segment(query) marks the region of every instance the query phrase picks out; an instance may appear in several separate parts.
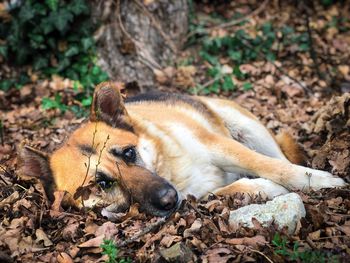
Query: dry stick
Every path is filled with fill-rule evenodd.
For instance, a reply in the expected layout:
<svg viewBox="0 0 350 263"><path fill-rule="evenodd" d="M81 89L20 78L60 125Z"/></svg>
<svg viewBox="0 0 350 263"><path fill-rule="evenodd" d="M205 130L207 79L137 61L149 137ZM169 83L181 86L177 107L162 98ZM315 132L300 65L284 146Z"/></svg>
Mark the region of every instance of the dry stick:
<svg viewBox="0 0 350 263"><path fill-rule="evenodd" d="M253 248L248 247L250 251L251 250L253 252L254 252L264 257L268 262L273 263L274 263L270 258L263 253L257 250L251 249Z"/></svg>
<svg viewBox="0 0 350 263"><path fill-rule="evenodd" d="M259 14L264 10L267 5L269 1L270 0L265 0L257 9L248 14L247 15L235 20L231 20L231 21L207 28L206 30L212 30L221 28L225 28L233 26L238 24L249 18L250 18ZM191 37L197 33L194 31L192 32L191 32L186 36L186 40L187 40Z"/></svg>
<svg viewBox="0 0 350 263"><path fill-rule="evenodd" d="M0 119L0 143L3 147L4 145L4 128L2 119Z"/></svg>
<svg viewBox="0 0 350 263"><path fill-rule="evenodd" d="M97 164L96 162L95 177L96 178L98 166L99 166L101 162L101 158L103 150L107 147L106 146L107 142L110 138L109 134L108 134L101 149L99 154Z"/></svg>
<svg viewBox="0 0 350 263"><path fill-rule="evenodd" d="M311 92L312 92L310 88L303 84L298 80L295 78L291 76L279 66L274 62L272 61L269 62L274 65L274 66L278 71L284 75L285 75L296 83L303 89L308 93L306 94L311 94ZM247 42L243 39L242 38L240 39L249 49L253 50L253 47ZM258 55L259 57L265 59L263 54L260 50L258 53Z"/></svg>
<svg viewBox="0 0 350 263"><path fill-rule="evenodd" d="M156 228L162 225L166 222L168 218L167 217L163 217L158 221L148 226L143 230L139 232L130 238L124 241L117 244L117 247L123 247L135 241L141 237L152 231Z"/></svg>
<svg viewBox="0 0 350 263"><path fill-rule="evenodd" d="M314 63L314 67L319 78L320 79L326 81L327 85L329 84L327 79L325 79L321 72L317 54L315 49L312 34L312 30L311 30L309 14L308 9L306 6L305 0L301 2L304 10L306 11L305 20L306 25L307 29L309 43L310 49L310 54L312 59Z"/></svg>
<svg viewBox="0 0 350 263"><path fill-rule="evenodd" d="M250 13L240 18L224 23L208 28L210 30L230 27L238 24L249 18L250 18L259 14L264 10L267 5L269 1L270 0L265 0L259 7Z"/></svg>
<svg viewBox="0 0 350 263"><path fill-rule="evenodd" d="M88 161L87 166L85 162L85 165L87 169L86 170L86 171L84 179L80 187L83 187L85 183L88 176L89 171L90 169L91 161L91 157L93 153L91 153L86 157L88 157ZM97 123L96 121L95 128L93 134L92 143L91 148L94 148L95 146L95 139L97 131ZM83 206L84 207L85 207L84 203L83 196L81 196L81 202Z"/></svg>
<svg viewBox="0 0 350 263"><path fill-rule="evenodd" d="M7 174L8 174L8 172L6 168L1 165L0 164L0 169L3 170L4 173ZM0 174L0 178L2 182L3 181L5 185L9 185L8 184L2 176L2 174Z"/></svg>

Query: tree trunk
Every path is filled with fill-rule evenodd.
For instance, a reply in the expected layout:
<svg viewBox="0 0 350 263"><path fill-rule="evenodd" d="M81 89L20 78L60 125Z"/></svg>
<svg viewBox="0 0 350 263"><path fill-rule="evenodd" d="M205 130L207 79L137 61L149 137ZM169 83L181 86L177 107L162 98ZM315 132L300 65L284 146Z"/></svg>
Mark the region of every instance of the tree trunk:
<svg viewBox="0 0 350 263"><path fill-rule="evenodd" d="M153 87L155 82L153 71L164 67L173 64L176 56L183 43L187 32L188 20L188 7L187 0L110 0L106 1L98 0L94 0L93 14L97 23L102 23L95 35L97 41L99 58L99 63L112 79L125 82L130 82L137 81L142 88Z"/></svg>

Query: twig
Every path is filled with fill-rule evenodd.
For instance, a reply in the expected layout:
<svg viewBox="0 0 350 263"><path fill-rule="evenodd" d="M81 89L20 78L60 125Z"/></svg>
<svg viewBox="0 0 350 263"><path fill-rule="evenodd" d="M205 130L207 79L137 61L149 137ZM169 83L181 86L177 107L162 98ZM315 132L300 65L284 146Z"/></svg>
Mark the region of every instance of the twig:
<svg viewBox="0 0 350 263"><path fill-rule="evenodd" d="M4 128L2 119L0 119L0 143L3 147L4 145Z"/></svg>
<svg viewBox="0 0 350 263"><path fill-rule="evenodd" d="M233 26L238 24L242 22L247 19L257 15L262 12L267 5L269 1L270 0L265 0L257 9L246 15L242 17L235 20L232 20L228 22L217 25L210 27L208 27L204 30L206 30L206 33L208 33L208 31L217 29L221 28L225 28ZM190 39L190 38L198 32L195 31L193 31L186 35L186 40Z"/></svg>
<svg viewBox="0 0 350 263"><path fill-rule="evenodd" d="M303 8L306 12L305 13L305 22L307 30L308 36L308 40L310 48L310 54L312 59L314 63L314 67L319 78L319 79L324 80L327 82L328 82L323 75L320 69L320 65L319 65L317 53L315 49L312 34L312 30L311 30L309 14L308 9L306 6L305 0L302 0L301 3Z"/></svg>
<svg viewBox="0 0 350 263"><path fill-rule="evenodd" d="M251 249L253 248L248 247L251 251L256 253L264 257L268 262L273 263L274 263L270 258L263 253L257 250Z"/></svg>
<svg viewBox="0 0 350 263"><path fill-rule="evenodd" d="M167 221L168 217L163 217L158 221L148 226L143 230L139 232L130 238L124 241L117 244L117 247L123 247L135 241L141 237L152 231L156 228L162 225Z"/></svg>
<svg viewBox="0 0 350 263"><path fill-rule="evenodd" d="M89 173L91 162L91 158L93 154L92 152L87 155L88 159L88 163L86 164L85 162L86 170L86 171L84 179L80 187L83 187L87 179ZM96 122L92 140L91 148L94 149L95 145L95 139L97 131L97 122ZM83 196L81 196L81 202L83 206L84 207L85 207L84 203Z"/></svg>
<svg viewBox="0 0 350 263"><path fill-rule="evenodd" d="M96 162L95 177L96 177L98 166L99 166L101 162L101 158L103 151L106 147L106 145L108 141L110 138L109 134L108 134L101 149L99 154L97 164Z"/></svg>
<svg viewBox="0 0 350 263"><path fill-rule="evenodd" d="M210 30L230 27L238 24L242 22L247 19L257 15L263 11L267 5L269 1L270 0L265 0L259 7L250 13L242 17L235 20L232 20L228 22L224 23L208 28Z"/></svg>
<svg viewBox="0 0 350 263"><path fill-rule="evenodd" d="M306 94L311 94L312 92L312 90L310 88L303 84L297 79L291 76L283 69L275 63L272 61L269 62L272 63L278 71L284 75L285 75L296 83L303 89L308 93Z"/></svg>
<svg viewBox="0 0 350 263"><path fill-rule="evenodd" d="M286 72L279 66L274 62L272 61L269 62L274 65L274 66L278 71L284 75L285 75L296 83L303 89L308 93L306 94L311 94L311 89L301 83L300 81L295 78L291 76ZM240 39L246 46L248 48L252 50L253 50L253 48L245 39L241 38ZM265 59L263 53L260 51L258 51L258 56L261 58Z"/></svg>

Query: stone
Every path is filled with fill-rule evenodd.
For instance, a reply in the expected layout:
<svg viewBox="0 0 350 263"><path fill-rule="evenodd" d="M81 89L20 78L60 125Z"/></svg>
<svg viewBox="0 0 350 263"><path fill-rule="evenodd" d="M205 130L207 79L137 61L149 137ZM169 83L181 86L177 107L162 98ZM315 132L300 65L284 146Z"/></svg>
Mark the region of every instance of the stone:
<svg viewBox="0 0 350 263"><path fill-rule="evenodd" d="M196 257L193 253L190 248L189 248L185 245L183 243L179 242L168 248L160 250L160 255L168 262L196 262Z"/></svg>
<svg viewBox="0 0 350 263"><path fill-rule="evenodd" d="M269 226L273 222L277 224L280 230L281 228L288 227L289 234L293 234L296 230L297 224L302 217L305 217L306 213L304 205L301 198L298 194L294 193L289 193L284 195L276 197L271 201L269 201L265 204L254 204L246 206L230 212L229 222L231 226L236 227L240 225L251 228L255 227L252 221L253 217L264 226Z"/></svg>

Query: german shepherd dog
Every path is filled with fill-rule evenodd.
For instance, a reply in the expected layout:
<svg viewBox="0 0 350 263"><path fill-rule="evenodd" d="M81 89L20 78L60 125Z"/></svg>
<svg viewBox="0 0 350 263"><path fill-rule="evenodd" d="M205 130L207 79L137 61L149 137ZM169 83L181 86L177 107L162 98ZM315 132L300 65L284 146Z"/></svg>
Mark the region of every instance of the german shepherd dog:
<svg viewBox="0 0 350 263"><path fill-rule="evenodd" d="M298 147L291 137L285 134L276 139L251 113L229 100L154 92L138 95L124 100L116 84L105 82L96 87L91 108L90 119L73 132L63 146L49 155L43 153L28 146L23 147L20 154L22 173L40 178L47 192L52 193L53 189L67 191L70 195L68 202L81 207L81 201L73 198L78 188L92 182L100 192L91 194L84 203L85 207L101 206L111 213L125 211L134 202L139 203L142 210L149 214L159 216L167 216L176 210L182 198L188 194L200 198L212 193L219 195L228 195L238 192L253 194L262 194L270 198L296 190L318 189L345 186L345 181L327 172L309 168L296 164L301 161Z"/></svg>

